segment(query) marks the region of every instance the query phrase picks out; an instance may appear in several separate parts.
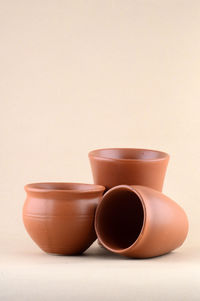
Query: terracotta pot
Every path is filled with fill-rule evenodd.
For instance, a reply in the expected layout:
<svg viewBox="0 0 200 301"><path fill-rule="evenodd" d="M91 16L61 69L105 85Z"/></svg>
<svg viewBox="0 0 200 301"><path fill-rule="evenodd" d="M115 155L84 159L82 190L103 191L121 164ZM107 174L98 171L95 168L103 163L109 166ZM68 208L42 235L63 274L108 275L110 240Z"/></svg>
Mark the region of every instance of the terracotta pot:
<svg viewBox="0 0 200 301"><path fill-rule="evenodd" d="M188 222L186 214L180 206L169 198L161 193L148 187L121 185L111 189L105 194L96 211L95 227L98 238L104 247L113 252L130 257L139 258L146 258L161 255L167 253L180 246L184 241L188 232Z"/></svg>
<svg viewBox="0 0 200 301"><path fill-rule="evenodd" d="M23 210L23 219L25 227L30 236L41 249L48 253L53 253L67 255L79 254L83 252L93 243L96 238L94 227L94 217L96 208L105 188L102 186L90 184L70 183L37 183L35 184L29 184L25 186L25 191L27 192L27 196Z"/></svg>
<svg viewBox="0 0 200 301"><path fill-rule="evenodd" d="M108 189L121 184L136 185L141 185L145 186L150 187L159 191L162 191L163 184L166 171L169 159L169 154L159 151L145 149L123 148L111 148L109 149L101 149L92 151L89 153L89 157L91 165L93 175L94 183L105 186Z"/></svg>

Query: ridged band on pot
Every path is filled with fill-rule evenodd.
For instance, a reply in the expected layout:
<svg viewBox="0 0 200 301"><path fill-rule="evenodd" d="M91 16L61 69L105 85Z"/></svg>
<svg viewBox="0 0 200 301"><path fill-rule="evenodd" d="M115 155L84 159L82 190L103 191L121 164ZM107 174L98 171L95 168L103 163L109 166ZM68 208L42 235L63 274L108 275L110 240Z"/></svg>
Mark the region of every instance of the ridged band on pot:
<svg viewBox="0 0 200 301"><path fill-rule="evenodd" d="M135 186L119 185L106 192L96 211L95 226L97 236L101 244L110 251L126 256L136 258L147 258L162 255L180 247L186 238L188 231L188 219L183 209L175 202L163 194L153 189L147 187L134 185Z"/></svg>
<svg viewBox="0 0 200 301"><path fill-rule="evenodd" d="M25 227L30 236L41 249L48 253L53 253L67 255L79 254L83 252L93 243L96 238L94 227L94 218L97 205L101 198L105 188L103 186L91 184L73 183L35 183L26 185L25 189L27 196L23 209L23 219Z"/></svg>
<svg viewBox="0 0 200 301"><path fill-rule="evenodd" d="M145 186L161 191L163 186L164 180L169 159L169 155L166 153L161 151L145 149L129 148L109 148L107 149L99 149L89 152L88 156L89 156L94 182L96 184L102 185L109 189L115 186L123 184L132 185L140 185Z"/></svg>

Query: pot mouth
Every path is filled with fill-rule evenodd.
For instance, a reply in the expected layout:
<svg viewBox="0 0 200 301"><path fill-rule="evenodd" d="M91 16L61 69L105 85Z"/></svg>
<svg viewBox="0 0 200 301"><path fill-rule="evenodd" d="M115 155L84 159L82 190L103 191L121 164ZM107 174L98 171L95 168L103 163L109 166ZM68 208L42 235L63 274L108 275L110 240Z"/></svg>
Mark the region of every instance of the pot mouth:
<svg viewBox="0 0 200 301"><path fill-rule="evenodd" d="M136 161L155 161L164 160L170 156L166 153L162 151L148 149L136 148L105 148L103 149L97 149L89 152L88 156L91 157L102 160L115 161L125 161L129 162Z"/></svg>
<svg viewBox="0 0 200 301"><path fill-rule="evenodd" d="M136 246L142 238L146 222L146 208L142 197L133 186L131 187L127 185L120 185L110 189L103 197L98 207L96 212L95 223L95 227L98 238L104 247L113 252L117 253L122 254Z"/></svg>
<svg viewBox="0 0 200 301"><path fill-rule="evenodd" d="M92 184L79 183L59 182L42 182L38 183L32 183L25 185L24 189L28 192L54 192L61 192L80 193L88 193L103 192L105 189L105 187L100 185Z"/></svg>

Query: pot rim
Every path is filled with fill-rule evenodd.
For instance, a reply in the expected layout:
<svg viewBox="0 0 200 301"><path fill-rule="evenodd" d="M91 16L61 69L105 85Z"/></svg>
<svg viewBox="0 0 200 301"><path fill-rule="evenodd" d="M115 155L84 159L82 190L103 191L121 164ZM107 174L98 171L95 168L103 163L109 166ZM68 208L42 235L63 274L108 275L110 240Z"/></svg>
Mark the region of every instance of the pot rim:
<svg viewBox="0 0 200 301"><path fill-rule="evenodd" d="M96 217L101 208L103 201L106 195L115 190L120 190L125 188L125 189L130 191L136 194L138 197L142 205L144 217L143 218L143 224L140 232L137 238L131 245L126 248L113 248L104 243L98 233L97 219L95 218L95 230L97 234L97 236L102 245L107 249L112 252L120 254L124 254L125 253L134 247L136 247L140 242L143 236L146 226L147 219L147 215L146 206L144 200L142 196L133 185L119 185L112 188L104 194L102 201L99 204L97 208L95 216ZM140 186L142 185L138 185L136 186Z"/></svg>
<svg viewBox="0 0 200 301"><path fill-rule="evenodd" d="M25 185L24 188L26 192L34 192L45 193L54 192L58 193L67 192L76 194L77 193L88 193L86 194L90 193L103 192L105 189L105 187L101 185L91 184L87 183L69 182L39 182L35 183L30 183ZM63 188L65 187L59 189L59 186L63 186L61 185L66 186L66 188ZM51 187L47 187L45 188L46 185L52 186L52 189ZM68 185L69 188L67 188ZM87 189L82 189L85 188ZM57 185L57 189L56 187Z"/></svg>
<svg viewBox="0 0 200 301"><path fill-rule="evenodd" d="M102 148L100 149L96 149L89 152L88 155L89 158L94 158L102 160L111 161L131 162L136 162L142 161L146 162L153 161L161 161L169 158L170 157L168 153L161 151L152 149L138 148ZM130 150L138 151L151 152L157 153L161 155L161 157L155 158L144 159L136 158L113 158L104 156L99 154L100 151L104 151L105 150L119 150L123 151Z"/></svg>

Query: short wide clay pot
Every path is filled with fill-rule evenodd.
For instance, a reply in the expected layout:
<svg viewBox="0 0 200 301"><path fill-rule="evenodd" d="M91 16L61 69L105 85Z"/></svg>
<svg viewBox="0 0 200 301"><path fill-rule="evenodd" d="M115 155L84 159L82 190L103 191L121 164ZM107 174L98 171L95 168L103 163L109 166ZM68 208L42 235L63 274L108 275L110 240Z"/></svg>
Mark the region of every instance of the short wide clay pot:
<svg viewBox="0 0 200 301"><path fill-rule="evenodd" d="M160 151L144 149L128 148L110 148L108 149L99 149L91 151L88 155L90 160L93 175L94 183L105 186L107 190L108 189L121 184L136 185L140 185L150 187L159 191L162 191L163 184L168 163L169 159L169 155L166 153Z"/></svg>
<svg viewBox="0 0 200 301"><path fill-rule="evenodd" d="M186 214L180 206L169 198L161 193L148 187L121 185L111 189L105 194L96 211L95 226L96 231L99 241L104 247L113 252L130 257L137 258L145 258L157 256L167 253L180 246L184 241L188 232L188 222Z"/></svg>
<svg viewBox="0 0 200 301"><path fill-rule="evenodd" d="M79 254L83 252L93 243L96 238L94 227L94 218L97 205L102 196L105 187L98 185L74 183L36 183L26 185L25 188L27 195L23 210L23 219L25 227L30 236L41 249L48 253L53 253L67 255Z"/></svg>

